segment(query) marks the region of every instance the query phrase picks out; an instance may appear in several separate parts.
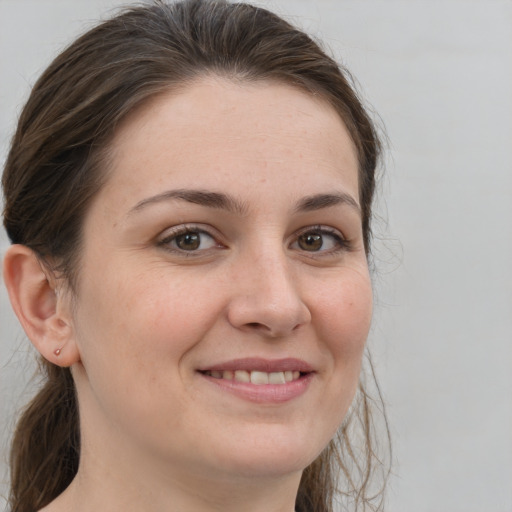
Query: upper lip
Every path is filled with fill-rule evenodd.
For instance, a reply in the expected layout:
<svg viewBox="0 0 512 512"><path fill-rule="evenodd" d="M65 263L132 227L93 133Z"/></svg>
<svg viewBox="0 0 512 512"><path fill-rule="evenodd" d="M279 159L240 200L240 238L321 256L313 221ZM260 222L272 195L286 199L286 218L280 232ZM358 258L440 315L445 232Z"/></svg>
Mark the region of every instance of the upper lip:
<svg viewBox="0 0 512 512"><path fill-rule="evenodd" d="M308 373L313 371L313 367L305 361L296 358L268 359L250 357L252 358L245 358L232 360L200 368L199 371L235 371L239 370L252 371L257 371L269 373L275 372L294 371L298 371L302 373Z"/></svg>

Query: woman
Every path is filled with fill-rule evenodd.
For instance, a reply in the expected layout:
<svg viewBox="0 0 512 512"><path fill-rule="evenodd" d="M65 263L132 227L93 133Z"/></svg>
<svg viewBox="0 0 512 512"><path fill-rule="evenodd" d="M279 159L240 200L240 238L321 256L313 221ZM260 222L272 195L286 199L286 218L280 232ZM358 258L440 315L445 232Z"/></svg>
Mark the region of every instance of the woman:
<svg viewBox="0 0 512 512"><path fill-rule="evenodd" d="M133 8L89 31L58 56L36 84L20 118L3 175L5 202L4 223L13 244L4 259L4 275L12 305L28 336L43 358L47 382L20 419L12 445L12 511L161 510L331 511L340 468L342 472L340 487L353 507L378 508L381 500L370 499L369 480L374 462L368 399L359 381L362 357L371 319L372 298L368 264L371 206L379 144L373 125L341 70L311 39L268 11L247 5L197 0ZM358 421L363 424L363 456L349 437ZM347 412L359 386L359 397L352 413Z"/></svg>

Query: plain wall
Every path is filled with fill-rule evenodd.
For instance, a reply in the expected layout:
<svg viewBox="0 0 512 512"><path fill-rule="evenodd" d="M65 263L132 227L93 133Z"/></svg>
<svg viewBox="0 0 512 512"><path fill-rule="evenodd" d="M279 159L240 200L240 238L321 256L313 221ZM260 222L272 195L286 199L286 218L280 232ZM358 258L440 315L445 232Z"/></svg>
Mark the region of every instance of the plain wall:
<svg viewBox="0 0 512 512"><path fill-rule="evenodd" d="M390 482L388 512L512 512L512 2L508 0L278 0L262 3L288 16L322 39L356 76L363 95L383 119L390 142L379 197L379 216L385 219L376 223L375 277L376 311L370 342L388 407L396 461ZM37 76L65 43L121 2L112 0L0 0L0 159L3 163L18 112ZM0 296L0 476L6 481L7 440L13 424L13 411L25 402L31 391L24 386L34 370L34 356L13 315L2 284ZM3 230L0 235L1 254L8 244Z"/></svg>

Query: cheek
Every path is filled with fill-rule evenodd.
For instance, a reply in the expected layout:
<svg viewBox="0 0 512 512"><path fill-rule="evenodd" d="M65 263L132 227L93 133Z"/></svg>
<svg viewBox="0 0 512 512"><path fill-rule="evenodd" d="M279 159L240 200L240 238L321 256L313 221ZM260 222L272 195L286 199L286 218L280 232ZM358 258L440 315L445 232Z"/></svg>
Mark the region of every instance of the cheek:
<svg viewBox="0 0 512 512"><path fill-rule="evenodd" d="M156 270L138 274L126 271L118 267L118 271L98 273L99 278L86 284L81 292L78 308L78 332L84 366L92 379L92 371L100 379L104 371L114 379L127 381L129 387L134 380L134 375L153 384L159 367L163 367L165 379L171 379L177 375L170 375L168 368L173 365L178 366L181 359L197 344L221 315L218 286L194 286L194 280Z"/></svg>
<svg viewBox="0 0 512 512"><path fill-rule="evenodd" d="M148 273L138 276L120 269L114 275L102 274L102 279L87 283L83 287L77 307L77 332L87 388L101 408L135 429L143 428L138 419L152 416L155 424L168 422L167 428L176 428L177 419L162 415L159 421L153 417L164 396L170 408L186 409L189 405L180 403L185 399L179 391L185 378L182 362L187 355L201 340L220 313L216 309L216 303L207 289L197 294L189 281L174 276L172 280L157 273L152 276Z"/></svg>
<svg viewBox="0 0 512 512"><path fill-rule="evenodd" d="M318 339L321 343L321 348L332 363L326 375L331 376L330 385L324 398L326 407L333 416L333 424L337 427L342 421L355 394L359 381L362 359L372 317L372 290L368 274L351 272L344 275L345 279L326 285L322 297L318 302L315 312L319 320L317 324Z"/></svg>
<svg viewBox="0 0 512 512"><path fill-rule="evenodd" d="M322 331L322 338L327 339L330 348L334 354L348 361L362 353L368 334L371 322L372 312L372 291L369 277L363 273L349 273L345 279L327 284L316 308L316 312L322 319L320 324Z"/></svg>

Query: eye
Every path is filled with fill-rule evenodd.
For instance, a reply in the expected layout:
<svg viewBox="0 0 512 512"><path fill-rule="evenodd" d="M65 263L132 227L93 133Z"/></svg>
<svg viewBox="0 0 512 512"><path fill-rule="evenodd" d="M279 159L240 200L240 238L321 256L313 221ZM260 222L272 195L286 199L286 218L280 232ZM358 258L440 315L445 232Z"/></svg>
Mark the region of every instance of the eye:
<svg viewBox="0 0 512 512"><path fill-rule="evenodd" d="M166 234L166 235L158 244L171 250L189 252L196 252L210 249L219 245L213 237L213 236L203 230L192 227L181 227Z"/></svg>
<svg viewBox="0 0 512 512"><path fill-rule="evenodd" d="M300 233L296 240L292 245L292 248L314 253L333 253L348 248L349 244L348 242L338 231L331 228L323 227L314 227Z"/></svg>

